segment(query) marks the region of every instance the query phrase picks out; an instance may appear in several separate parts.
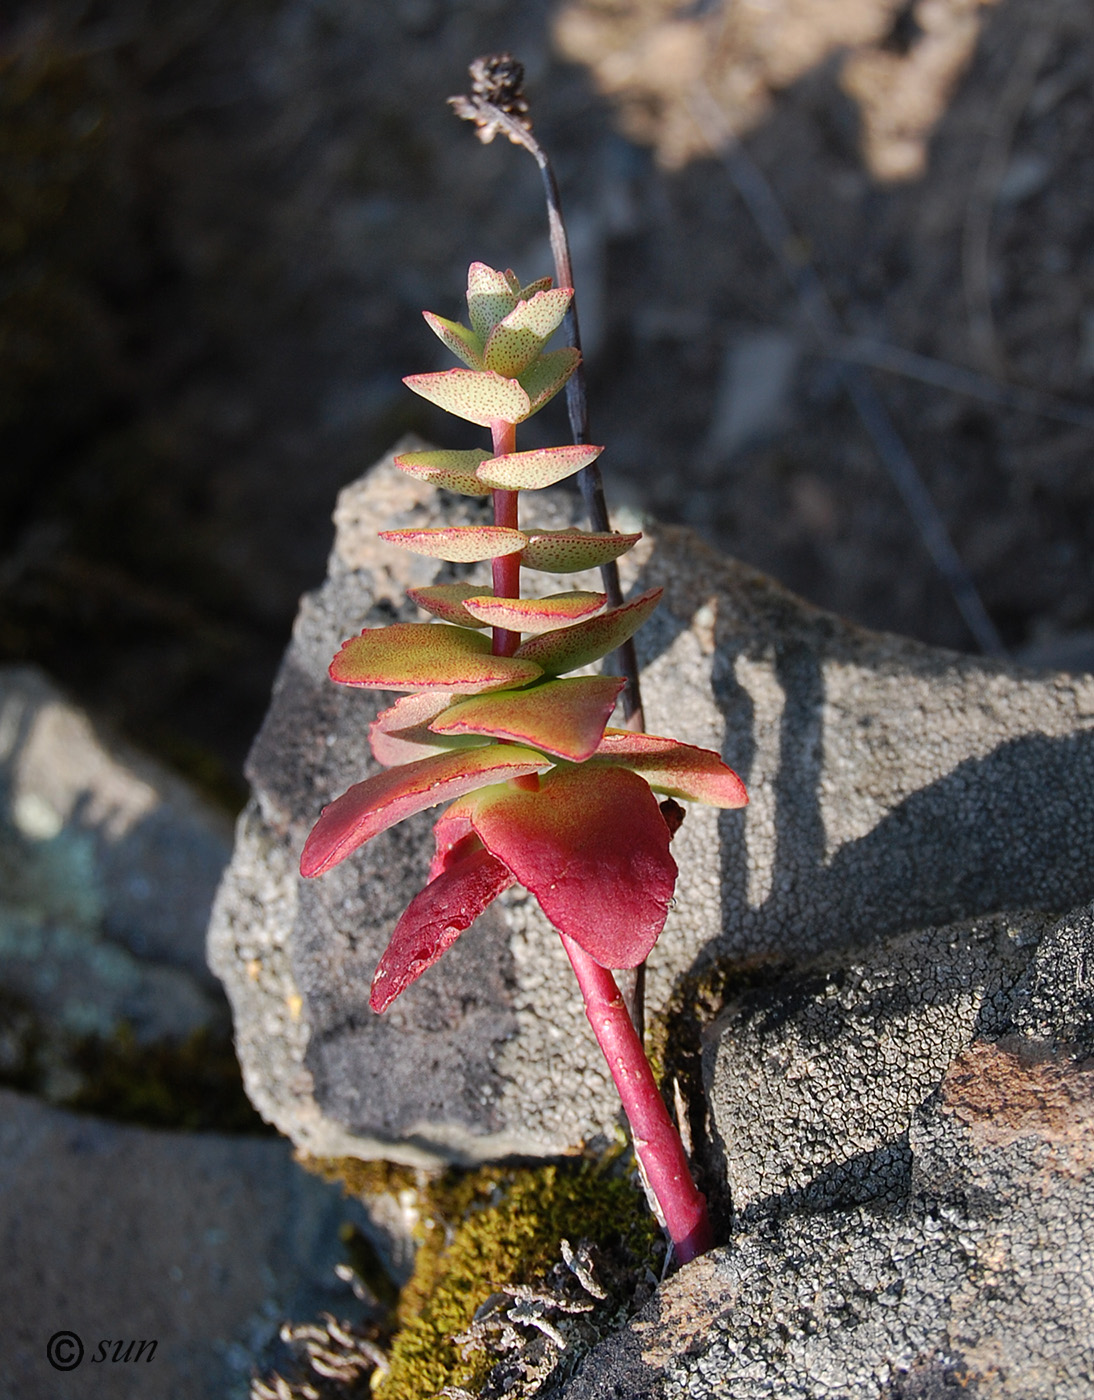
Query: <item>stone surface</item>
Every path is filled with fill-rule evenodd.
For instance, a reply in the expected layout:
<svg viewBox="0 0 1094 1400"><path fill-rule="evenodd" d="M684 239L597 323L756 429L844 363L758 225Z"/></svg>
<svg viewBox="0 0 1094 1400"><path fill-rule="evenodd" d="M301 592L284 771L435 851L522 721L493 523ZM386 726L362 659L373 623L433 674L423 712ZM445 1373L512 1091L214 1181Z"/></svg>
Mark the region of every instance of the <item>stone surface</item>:
<svg viewBox="0 0 1094 1400"><path fill-rule="evenodd" d="M852 945L861 949L859 986L882 974L876 945L936 925L1028 908L1064 912L1094 895L1088 852L1094 832L1094 677L1028 671L863 631L806 605L758 573L710 552L688 531L659 526L625 562L625 587L665 585L664 604L638 637L649 730L718 749L747 781L753 801L743 814L692 807L673 847L682 871L674 908L650 963L648 1003L655 1016L681 981L719 964L802 963ZM371 771L366 725L385 697L331 685L325 669L342 640L362 627L416 616L402 598L406 584L486 575L423 560L375 540L376 529L474 519L481 505L440 496L396 471L388 458L341 495L328 581L303 601L268 717L249 760L255 796L241 820L233 863L222 886L210 931L209 960L230 994L247 1088L259 1110L306 1150L421 1161L555 1153L614 1132L617 1108L558 944L534 902L517 892L496 906L382 1019L367 1011L368 982L396 919L426 875L431 814L403 824L318 881L301 883L295 873L299 849L322 804ZM983 1002L1021 975L1023 959L1003 920L982 947L971 932L948 955L946 976L979 975L979 989L959 997L964 1037ZM944 1066L934 1060L898 1096L901 1119ZM760 1169L753 1163L756 1197L804 1184ZM565 524L572 498L550 492L541 524ZM924 1025L942 1016L926 990ZM588 586L581 575L542 587Z"/></svg>
<svg viewBox="0 0 1094 1400"><path fill-rule="evenodd" d="M227 1015L222 995L203 962L204 932L217 882L230 853L228 822L177 778L101 731L32 667L0 667L0 1077L62 1101L82 1088L75 1058L87 1038L112 1043L120 1034L137 1046L183 1042L196 1031L224 1030Z"/></svg>
<svg viewBox="0 0 1094 1400"><path fill-rule="evenodd" d="M284 1316L314 1315L324 1307L351 1318L356 1313L352 1293L333 1273L342 1256L338 1228L344 1220L364 1224L361 1210L293 1163L286 1142L154 1131L79 1116L0 1089L0 1309L4 1338L0 1354L0 1394L25 1400L161 1398L165 1400L246 1400L253 1362L273 1340ZM156 1351L148 1362L94 1362L100 1339L156 1340ZM61 1373L46 1362L46 1343L62 1329L78 1334L85 1354L77 1369Z"/></svg>
<svg viewBox="0 0 1094 1400"><path fill-rule="evenodd" d="M739 1174L767 1209L746 1209L730 1243L679 1272L629 1326L593 1351L575 1380L552 1393L553 1400L644 1400L848 1396L871 1400L935 1400L957 1392L992 1400L1082 1400L1094 1392L1094 1048L1090 1018L1094 923L1089 905L1050 930L1010 997L981 997L978 1030L1007 1032L952 1053L964 1010L946 1048L922 998L897 1017L875 1019L862 1047L881 1069L880 1111L870 1133L906 1123L908 1170L903 1197L894 1179L874 1180L875 1201L849 1208L830 1204L839 1194L825 1189L762 1197L762 1172L752 1164L762 1137L779 1165L796 1137L827 1143L827 1158L838 1155L838 1116L827 1101L842 1055L848 1063L849 1134L855 1135L864 1068L849 1052L854 1042L846 1004L788 983L783 1013L820 1046L827 1026L837 1048L785 1075L773 1064L783 1119L753 1129ZM964 987L966 1003L981 996L975 973L954 977L955 951L1008 932L999 920L932 931L921 950L950 951L950 982ZM890 1057L906 1064L920 1089L946 1060L936 1088L908 1111L891 1092ZM743 1065L750 1065L764 1032L737 1013ZM823 1153L813 1151L814 1186L826 1187ZM846 984L861 989L866 973L852 964ZM768 1031L792 1044L772 1009ZM817 1103L828 1109L827 1134L817 1131ZM894 1045L888 1057L876 1053L887 1029ZM915 944L909 939L895 951L897 966ZM794 1115L811 1120L814 1132L804 1134ZM1033 922L1015 921L1011 929L1033 931Z"/></svg>

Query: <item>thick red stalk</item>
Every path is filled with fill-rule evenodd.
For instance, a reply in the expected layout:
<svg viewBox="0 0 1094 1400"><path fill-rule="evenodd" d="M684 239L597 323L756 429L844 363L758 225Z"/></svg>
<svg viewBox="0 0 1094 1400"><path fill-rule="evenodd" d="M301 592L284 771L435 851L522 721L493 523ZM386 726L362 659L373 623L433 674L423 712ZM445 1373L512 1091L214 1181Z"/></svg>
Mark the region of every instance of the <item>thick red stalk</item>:
<svg viewBox="0 0 1094 1400"><path fill-rule="evenodd" d="M498 597L515 598L520 596L520 555L516 553L493 558L492 577L494 594ZM518 491L493 490L494 525L518 529ZM496 419L491 425L494 456L515 452L516 429L515 424ZM520 644L520 633L494 627L492 631L492 653L501 656L511 656Z"/></svg>
<svg viewBox="0 0 1094 1400"><path fill-rule="evenodd" d="M682 1142L660 1095L651 1068L611 971L600 966L572 939L560 934L581 988L590 1025L604 1055L629 1121L635 1149L660 1208L678 1259L685 1263L710 1249L714 1245L705 1199L693 1182Z"/></svg>

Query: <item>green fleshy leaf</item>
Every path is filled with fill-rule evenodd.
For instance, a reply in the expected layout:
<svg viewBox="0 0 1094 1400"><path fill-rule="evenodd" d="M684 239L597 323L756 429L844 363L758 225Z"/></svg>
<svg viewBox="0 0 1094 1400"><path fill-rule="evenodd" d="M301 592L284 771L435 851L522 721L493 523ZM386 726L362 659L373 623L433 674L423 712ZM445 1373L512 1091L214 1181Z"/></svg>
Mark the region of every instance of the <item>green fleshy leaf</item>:
<svg viewBox="0 0 1094 1400"><path fill-rule="evenodd" d="M396 467L415 478L463 495L482 496L489 495L491 488L474 474L478 466L483 460L491 460L491 454L480 449L466 450L432 450L399 454L393 459Z"/></svg>
<svg viewBox="0 0 1094 1400"><path fill-rule="evenodd" d="M492 331L483 348L483 362L486 368L510 377L518 376L528 369L544 345L561 323L572 298L572 289L556 289L538 292L526 301L521 301Z"/></svg>
<svg viewBox="0 0 1094 1400"><path fill-rule="evenodd" d="M379 538L421 554L451 562L478 562L495 557L520 552L527 543L528 537L518 530L502 527L482 525L478 526L423 528L379 532Z"/></svg>
<svg viewBox="0 0 1094 1400"><path fill-rule="evenodd" d="M467 301L472 327L484 343L494 328L517 305L517 294L513 289L505 273L491 268L481 262L471 263L468 274Z"/></svg>
<svg viewBox="0 0 1094 1400"><path fill-rule="evenodd" d="M606 595L594 592L577 591L536 598L507 599L484 595L478 590L462 599L462 611L473 620L469 625L488 625L509 631L541 634L561 628L597 613L606 603Z"/></svg>
<svg viewBox="0 0 1094 1400"><path fill-rule="evenodd" d="M516 490L542 489L570 477L596 459L604 449L598 446L574 444L507 454L486 459L476 470L476 476L480 482L495 489Z"/></svg>
<svg viewBox="0 0 1094 1400"><path fill-rule="evenodd" d="M534 296L539 292L551 289L553 282L552 277L545 277L536 280L528 284L519 291L518 295L520 300L528 300Z"/></svg>
<svg viewBox="0 0 1094 1400"><path fill-rule="evenodd" d="M403 382L414 392L447 412L481 426L488 427L496 420L519 423L533 411L529 395L518 381L487 371L453 370L407 376Z"/></svg>
<svg viewBox="0 0 1094 1400"><path fill-rule="evenodd" d="M654 611L663 593L663 588L654 588L625 604L579 623L532 638L520 646L515 654L518 658L532 660L549 674L558 674L582 667L615 650L635 632Z"/></svg>
<svg viewBox="0 0 1094 1400"><path fill-rule="evenodd" d="M566 383L580 362L580 352L571 346L540 355L520 378L520 383L528 395L530 406L527 416L531 416L554 397Z"/></svg>
<svg viewBox="0 0 1094 1400"><path fill-rule="evenodd" d="M465 627L480 628L491 624L472 616L463 605L468 598L482 598L489 595L489 590L480 585L464 583L447 584L407 588L407 596L420 607L446 622Z"/></svg>
<svg viewBox="0 0 1094 1400"><path fill-rule="evenodd" d="M497 744L469 750L439 754L386 770L353 786L325 808L308 838L301 857L301 874L308 879L334 866L375 835L419 811L485 786L543 770L549 765L542 755L513 745Z"/></svg>
<svg viewBox="0 0 1094 1400"><path fill-rule="evenodd" d="M598 762L608 762L626 767L642 776L653 788L668 795L727 809L740 808L748 804L747 792L739 777L715 752L659 736L620 730L609 730L605 734L595 756Z"/></svg>
<svg viewBox="0 0 1094 1400"><path fill-rule="evenodd" d="M482 341L471 330L459 323L448 320L428 311L423 311L423 316L429 326L445 345L450 350L466 365L474 370L482 370L484 366Z"/></svg>
<svg viewBox="0 0 1094 1400"><path fill-rule="evenodd" d="M443 624L407 623L367 630L345 642L328 669L332 679L343 684L397 691L450 690L471 694L525 684L543 673L536 663L491 655L491 639L484 634Z"/></svg>
<svg viewBox="0 0 1094 1400"><path fill-rule="evenodd" d="M631 549L641 538L641 534L597 533L570 528L558 531L529 532L529 542L522 556L521 567L553 573L569 573L594 568L619 557Z"/></svg>
<svg viewBox="0 0 1094 1400"><path fill-rule="evenodd" d="M521 291L521 285L519 279L511 268L503 271L503 275L510 290L519 298Z"/></svg>
<svg viewBox="0 0 1094 1400"><path fill-rule="evenodd" d="M482 735L513 740L572 762L582 762L596 751L625 680L615 677L583 677L551 681L521 691L504 691L457 701L429 723L433 733L446 735Z"/></svg>
<svg viewBox="0 0 1094 1400"><path fill-rule="evenodd" d="M635 774L592 761L553 770L537 792L489 787L470 798L472 823L483 844L534 894L553 926L578 942L602 967L635 967L647 957L663 927L678 871L669 850L670 833L649 786Z"/></svg>

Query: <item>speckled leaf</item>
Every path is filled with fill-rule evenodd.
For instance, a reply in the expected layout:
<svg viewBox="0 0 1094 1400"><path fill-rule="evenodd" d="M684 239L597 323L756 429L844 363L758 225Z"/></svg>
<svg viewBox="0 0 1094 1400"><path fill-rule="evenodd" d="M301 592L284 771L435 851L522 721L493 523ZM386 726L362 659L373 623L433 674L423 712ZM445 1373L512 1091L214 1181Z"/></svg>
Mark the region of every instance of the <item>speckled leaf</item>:
<svg viewBox="0 0 1094 1400"><path fill-rule="evenodd" d="M510 631L540 634L566 626L597 613L606 603L606 594L577 591L538 598L502 599L485 595L479 590L468 593L462 610L472 619L470 625L489 625Z"/></svg>
<svg viewBox="0 0 1094 1400"><path fill-rule="evenodd" d="M536 280L528 284L519 291L519 300L528 300L539 292L548 290L552 287L553 279L550 277L545 277Z"/></svg>
<svg viewBox="0 0 1094 1400"><path fill-rule="evenodd" d="M540 755L514 745L498 744L474 749L443 753L383 771L353 786L325 808L308 838L301 857L301 874L308 879L334 866L375 835L419 811L490 784L542 770L548 762Z"/></svg>
<svg viewBox="0 0 1094 1400"><path fill-rule="evenodd" d="M472 326L476 334L485 342L493 328L516 306L517 298L505 273L491 268L481 262L471 263L468 274L467 301Z"/></svg>
<svg viewBox="0 0 1094 1400"><path fill-rule="evenodd" d="M437 752L443 745L438 742L440 736L429 730L428 724L449 707L455 697L452 691L420 691L405 696L379 714L369 727L369 746L377 761L388 767L410 762Z"/></svg>
<svg viewBox="0 0 1094 1400"><path fill-rule="evenodd" d="M407 376L403 382L416 393L447 412L481 426L489 427L493 421L520 422L533 411L529 395L516 380L503 377L490 371L453 370Z"/></svg>
<svg viewBox="0 0 1094 1400"><path fill-rule="evenodd" d="M482 735L511 739L573 762L582 762L595 752L625 680L615 677L581 677L550 682L521 691L506 691L459 700L431 721L430 727L440 735Z"/></svg>
<svg viewBox="0 0 1094 1400"><path fill-rule="evenodd" d="M501 893L515 883L514 876L502 862L479 845L437 876L414 898L400 919L378 964L372 981L369 1005L374 1012L381 1013L434 963Z"/></svg>
<svg viewBox="0 0 1094 1400"><path fill-rule="evenodd" d="M654 611L663 593L663 588L656 588L641 595L626 604L574 625L532 638L518 647L516 657L533 660L548 674L558 674L584 666L616 649L634 633Z"/></svg>
<svg viewBox="0 0 1094 1400"><path fill-rule="evenodd" d="M503 271L503 275L510 290L519 298L521 291L521 287L520 280L512 269L507 269Z"/></svg>
<svg viewBox="0 0 1094 1400"><path fill-rule="evenodd" d="M385 628L369 629L345 642L328 669L332 679L343 684L399 691L447 689L472 694L527 683L541 674L541 668L534 663L491 655L491 639L483 634L438 623L399 623Z"/></svg>
<svg viewBox="0 0 1094 1400"><path fill-rule="evenodd" d="M572 347L564 347L557 350L541 355L520 378L520 383L527 394L530 405L526 417L536 412L549 401L563 387L574 371L581 359L580 352Z"/></svg>
<svg viewBox="0 0 1094 1400"><path fill-rule="evenodd" d="M596 459L602 451L603 447L587 445L565 445L556 447L508 454L485 459L476 469L476 477L489 487L510 490L539 489L550 486L572 475Z"/></svg>
<svg viewBox="0 0 1094 1400"><path fill-rule="evenodd" d="M441 340L465 365L475 370L482 370L484 366L482 341L475 333L460 323L448 320L428 311L423 311L423 316L429 326Z"/></svg>
<svg viewBox="0 0 1094 1400"><path fill-rule="evenodd" d="M553 925L580 944L601 965L614 968L636 966L648 956L664 924L678 871L669 851L669 831L648 784L631 772L590 762L553 771L537 792L491 789L472 802L472 824L485 845L534 894Z"/></svg>
<svg viewBox="0 0 1094 1400"><path fill-rule="evenodd" d="M577 572L596 567L619 557L631 549L641 538L641 534L597 533L570 528L558 531L529 532L529 543L522 554L521 565L525 568L555 573Z"/></svg>
<svg viewBox="0 0 1094 1400"><path fill-rule="evenodd" d="M495 526L481 525L379 531L379 538L421 554L451 562L478 562L498 556L520 552L528 542L528 536L518 530Z"/></svg>
<svg viewBox="0 0 1094 1400"><path fill-rule="evenodd" d="M433 450L400 454L392 460L399 469L416 478L463 495L478 496L489 495L491 488L477 477L476 470L483 460L491 460L491 453L479 449L465 450Z"/></svg>
<svg viewBox="0 0 1094 1400"><path fill-rule="evenodd" d="M480 584L453 583L407 589L407 596L420 607L446 622L465 627L480 628L490 624L472 616L463 605L468 598L482 598L489 595L489 590Z"/></svg>
<svg viewBox="0 0 1094 1400"><path fill-rule="evenodd" d="M611 730L606 732L596 753L596 760L620 764L639 774L655 789L668 795L728 809L747 806L748 795L739 776L713 751L681 743L670 738L621 730Z"/></svg>
<svg viewBox="0 0 1094 1400"><path fill-rule="evenodd" d="M562 321L572 298L572 289L559 289L536 292L529 300L519 302L490 333L483 350L483 362L485 367L507 376L518 376L527 369Z"/></svg>

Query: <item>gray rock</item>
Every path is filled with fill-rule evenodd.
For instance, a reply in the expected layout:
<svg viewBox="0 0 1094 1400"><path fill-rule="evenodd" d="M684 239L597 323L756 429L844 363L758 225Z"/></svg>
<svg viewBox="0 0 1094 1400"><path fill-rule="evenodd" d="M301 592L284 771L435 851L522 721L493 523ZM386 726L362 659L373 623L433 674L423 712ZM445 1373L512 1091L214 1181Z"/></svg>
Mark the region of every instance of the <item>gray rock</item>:
<svg viewBox="0 0 1094 1400"><path fill-rule="evenodd" d="M689 531L658 526L624 562L625 586L664 584L663 606L639 636L649 729L718 749L746 780L753 800L744 814L692 807L673 848L682 871L674 909L649 964L648 1003L656 1015L679 984L718 964L799 963L851 945L864 949L859 982L881 972L870 946L936 925L1028 908L1062 912L1094 896L1094 874L1085 855L1094 837L1094 677L1035 673L863 631L806 605L758 573L709 551ZM558 943L534 902L517 892L500 902L382 1019L367 1011L368 981L397 917L425 878L431 814L387 832L328 876L302 885L293 873L303 841L322 804L371 771L366 725L387 698L330 684L325 669L342 640L362 627L415 616L402 598L405 585L473 574L418 558L375 539L377 527L478 519L476 502L446 499L397 472L387 458L340 497L329 577L321 591L306 597L249 770L254 792L210 926L209 960L229 992L248 1092L262 1113L304 1148L319 1155L380 1155L413 1163L555 1153L615 1132L617 1105ZM974 933L948 955L948 976L979 975L980 990L961 999L964 1037L983 1003L1023 971L1002 921L981 948ZM900 1122L944 1066L939 1056L897 1095ZM753 1159L756 1197L802 1185L782 1167L761 1170ZM571 498L547 492L541 520L545 526L568 522ZM923 1017L937 1018L933 992L924 992ZM543 586L583 586L572 575Z"/></svg>
<svg viewBox="0 0 1094 1400"><path fill-rule="evenodd" d="M352 1318L358 1311L348 1285L341 1285L333 1272L341 1256L338 1226L363 1214L333 1189L293 1164L287 1143L269 1140L151 1131L75 1115L0 1089L0 1232L5 1266L0 1273L0 1313L5 1341L0 1349L0 1394L25 1400L160 1397L164 1400L246 1400L253 1360L271 1343L284 1316L314 1316L322 1307ZM46 1343L59 1331L72 1331L82 1340L84 1359L74 1371L58 1372L46 1360ZM101 1339L155 1340L152 1358L130 1363L95 1360Z"/></svg>
<svg viewBox="0 0 1094 1400"><path fill-rule="evenodd" d="M224 817L194 796L182 781L105 734L30 667L0 667L0 981L0 1075L60 1102L80 1090L83 1080L74 1060L88 1036L111 1042L122 1033L138 1046L185 1040L196 1031L226 1028L224 997L202 962L204 931L219 876L228 859L230 831Z"/></svg>

